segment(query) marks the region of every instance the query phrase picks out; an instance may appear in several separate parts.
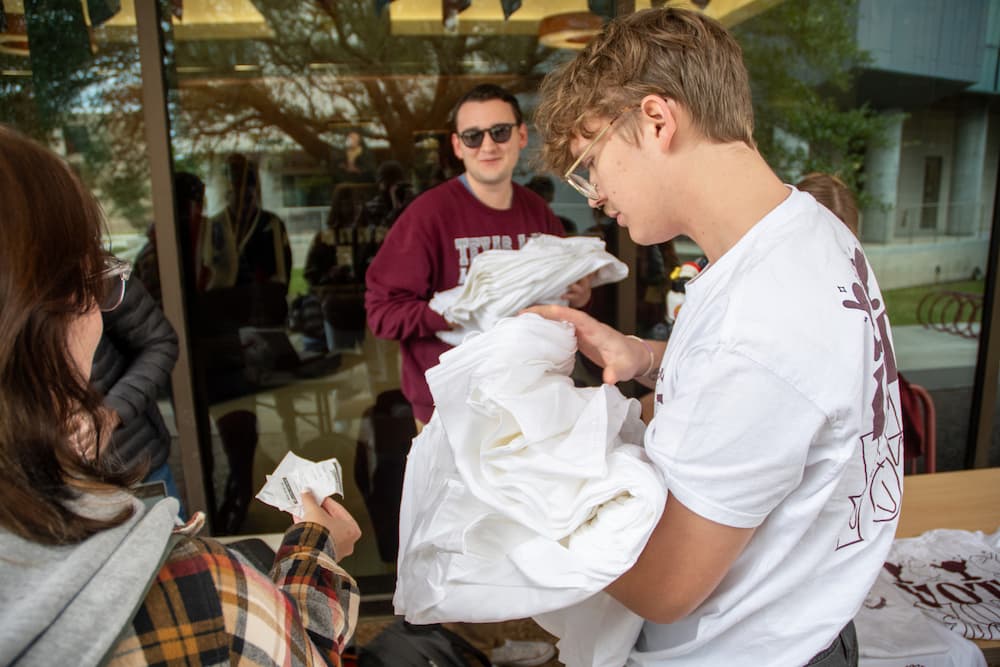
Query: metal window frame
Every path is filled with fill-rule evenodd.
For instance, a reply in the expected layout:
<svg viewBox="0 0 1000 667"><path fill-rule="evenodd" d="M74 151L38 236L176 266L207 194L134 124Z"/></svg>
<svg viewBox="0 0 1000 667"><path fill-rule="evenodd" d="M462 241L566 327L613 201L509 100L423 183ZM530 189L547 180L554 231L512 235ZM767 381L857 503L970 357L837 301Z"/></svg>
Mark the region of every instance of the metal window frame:
<svg viewBox="0 0 1000 667"><path fill-rule="evenodd" d="M196 403L191 362L191 349L179 243L173 192L172 152L170 142L166 92L167 82L163 61L163 32L160 28L162 13L158 0L135 0L136 21L141 70L144 123L150 166L153 217L157 232L157 260L160 275L164 313L177 332L179 343L179 357L170 377L187 513L204 510L210 518L207 488L202 462Z"/></svg>

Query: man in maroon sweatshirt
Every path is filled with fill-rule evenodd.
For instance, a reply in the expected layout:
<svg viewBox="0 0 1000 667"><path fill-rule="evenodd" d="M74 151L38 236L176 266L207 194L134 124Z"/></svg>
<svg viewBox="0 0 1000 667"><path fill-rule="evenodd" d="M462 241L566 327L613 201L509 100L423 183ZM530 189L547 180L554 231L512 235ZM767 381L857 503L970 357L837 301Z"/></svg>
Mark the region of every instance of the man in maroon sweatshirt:
<svg viewBox="0 0 1000 667"><path fill-rule="evenodd" d="M451 347L436 336L436 332L451 329L450 323L427 305L435 293L463 284L474 256L488 249L519 249L532 235L543 233L564 236L563 226L541 197L511 180L521 150L527 145L527 131L517 99L500 86L485 84L473 88L458 101L451 116L453 150L465 167L465 173L419 195L397 219L367 271L366 310L369 325L376 337L399 340L402 358L402 391L412 406L418 429L430 419L434 404L423 373L438 363L441 353ZM580 307L590 301L589 277L568 287L565 297L571 306Z"/></svg>

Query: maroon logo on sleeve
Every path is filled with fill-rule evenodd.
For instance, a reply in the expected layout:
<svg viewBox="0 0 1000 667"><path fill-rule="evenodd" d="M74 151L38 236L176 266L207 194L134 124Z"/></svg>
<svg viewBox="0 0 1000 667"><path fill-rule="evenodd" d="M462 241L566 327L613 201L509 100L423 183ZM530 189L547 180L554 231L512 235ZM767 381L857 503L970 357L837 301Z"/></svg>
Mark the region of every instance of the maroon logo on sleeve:
<svg viewBox="0 0 1000 667"><path fill-rule="evenodd" d="M861 437L864 479L857 481L857 493L849 496L853 510L848 524L842 532L838 542L838 549L865 541L865 528L874 523L894 520L898 516L901 501L902 421L900 410L887 388L898 379L894 355L888 332L887 317L884 305L879 298L872 298L867 262L860 248L856 246L853 260L858 280L851 285L853 299L846 299L841 303L847 310L857 310L864 314L872 334L874 370L864 394L869 397L872 413L871 430Z"/></svg>

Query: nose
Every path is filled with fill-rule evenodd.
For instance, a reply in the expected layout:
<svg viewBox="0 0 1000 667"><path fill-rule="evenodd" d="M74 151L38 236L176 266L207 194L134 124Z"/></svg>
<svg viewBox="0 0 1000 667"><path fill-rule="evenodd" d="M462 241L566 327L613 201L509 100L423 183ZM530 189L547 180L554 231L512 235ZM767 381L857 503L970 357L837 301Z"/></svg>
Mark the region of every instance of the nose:
<svg viewBox="0 0 1000 667"><path fill-rule="evenodd" d="M493 140L492 136L489 132L485 132L483 137L483 141L478 150L490 149L494 149L498 148L500 144Z"/></svg>
<svg viewBox="0 0 1000 667"><path fill-rule="evenodd" d="M592 208L602 208L606 202L606 197L602 194L598 185L593 178L592 169L588 173L588 179L593 189L598 195L596 199L588 197L588 205Z"/></svg>

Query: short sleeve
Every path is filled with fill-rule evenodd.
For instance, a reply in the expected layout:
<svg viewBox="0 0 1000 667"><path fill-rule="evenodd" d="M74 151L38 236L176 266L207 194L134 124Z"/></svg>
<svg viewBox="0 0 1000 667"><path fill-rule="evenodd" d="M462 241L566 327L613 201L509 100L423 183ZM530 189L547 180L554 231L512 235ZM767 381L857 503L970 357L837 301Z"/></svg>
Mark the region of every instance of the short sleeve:
<svg viewBox="0 0 1000 667"><path fill-rule="evenodd" d="M657 387L657 411L646 437L647 452L666 478L669 492L690 510L714 522L741 528L755 527L800 483L811 444L826 418L812 402L774 372L739 352L718 347L692 349L669 370L673 376L687 379L664 393Z"/></svg>

